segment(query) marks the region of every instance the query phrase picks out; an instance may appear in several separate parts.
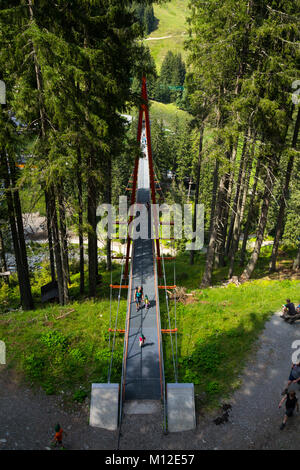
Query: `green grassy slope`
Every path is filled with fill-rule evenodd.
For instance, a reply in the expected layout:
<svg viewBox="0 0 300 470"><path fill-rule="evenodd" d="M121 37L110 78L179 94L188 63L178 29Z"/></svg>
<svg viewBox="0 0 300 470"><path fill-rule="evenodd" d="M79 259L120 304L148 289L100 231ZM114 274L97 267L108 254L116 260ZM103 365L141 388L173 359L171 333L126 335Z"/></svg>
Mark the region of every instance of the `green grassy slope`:
<svg viewBox="0 0 300 470"><path fill-rule="evenodd" d="M158 20L158 28L148 36L145 42L149 47L152 54L155 60L158 72L159 72L163 60L168 50L176 53L180 52L185 59L186 53L184 50L184 43L186 32L186 18L188 11L187 4L188 6L188 0L172 0L162 5L154 5L154 12L155 16ZM172 37L165 38L167 36L171 36ZM164 38L166 39L156 39L158 38Z"/></svg>
<svg viewBox="0 0 300 470"><path fill-rule="evenodd" d="M183 123L187 121L191 120L192 116L185 111L178 109L174 103L166 104L154 101L151 101L150 114L152 120L155 119L159 120L162 119L166 127L173 127L177 118L179 123Z"/></svg>

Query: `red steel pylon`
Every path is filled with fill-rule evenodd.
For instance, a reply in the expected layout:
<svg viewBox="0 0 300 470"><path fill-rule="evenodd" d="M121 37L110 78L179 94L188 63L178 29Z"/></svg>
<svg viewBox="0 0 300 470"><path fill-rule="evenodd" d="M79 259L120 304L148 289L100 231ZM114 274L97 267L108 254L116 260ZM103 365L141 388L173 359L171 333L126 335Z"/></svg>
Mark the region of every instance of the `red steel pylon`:
<svg viewBox="0 0 300 470"><path fill-rule="evenodd" d="M154 172L151 142L150 122L149 113L149 108L147 90L145 75L142 79L142 94L141 92L142 102L139 112L139 116L137 138L137 142L140 143L142 130L143 116L145 113L145 123L149 169L149 173L151 197L151 201L153 209L154 225L155 230L156 250L157 262L158 276L162 278L162 273L160 256L159 233L159 215L156 209L156 197L155 176ZM139 160L139 156L136 156L132 182L133 182L131 198L131 205L134 205L136 201L137 183ZM124 272L124 279L128 278L131 240L131 235L128 230L125 267ZM128 225L130 225L133 219L132 214L129 218Z"/></svg>

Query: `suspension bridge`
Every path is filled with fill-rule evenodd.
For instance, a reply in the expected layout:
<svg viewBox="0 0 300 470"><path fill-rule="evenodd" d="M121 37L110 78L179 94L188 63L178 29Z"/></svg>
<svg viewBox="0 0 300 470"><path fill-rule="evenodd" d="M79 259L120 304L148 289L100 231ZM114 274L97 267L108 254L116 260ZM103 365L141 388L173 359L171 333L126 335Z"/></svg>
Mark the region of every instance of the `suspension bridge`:
<svg viewBox="0 0 300 470"><path fill-rule="evenodd" d="M110 299L114 288L118 291L118 304L115 328L110 328L110 335L111 358L107 384L92 384L90 419L90 425L113 430L120 429L123 417L123 406L125 402L134 403L137 410L139 403L145 403L145 400L161 403L163 410L163 430L180 431L195 428L195 412L193 384L179 384L177 370L177 352L176 299L175 295L175 324L171 325L167 290L175 289L175 257L174 261L174 285L167 285L164 254L160 247L160 220L156 209L157 193L162 191L154 170L151 143L151 137L146 80L143 76L141 102L138 124L137 140L143 150L143 154L136 157L133 172L127 188L131 193L131 206L135 205L146 216L145 227L138 227L148 233L142 237L133 237L132 229L133 214L128 217L128 230L126 250L122 258L120 285L110 285ZM122 371L120 384L110 384L110 378L117 328L116 328L122 289L128 289L126 321L124 331L124 341ZM162 334L169 334L172 353L174 383L165 384ZM160 290L164 290L165 294L169 328L162 330L161 325L159 295ZM150 303L149 308L142 307L137 309L135 302L135 288L142 285L144 295L148 296ZM141 348L138 340L143 334L145 342Z"/></svg>

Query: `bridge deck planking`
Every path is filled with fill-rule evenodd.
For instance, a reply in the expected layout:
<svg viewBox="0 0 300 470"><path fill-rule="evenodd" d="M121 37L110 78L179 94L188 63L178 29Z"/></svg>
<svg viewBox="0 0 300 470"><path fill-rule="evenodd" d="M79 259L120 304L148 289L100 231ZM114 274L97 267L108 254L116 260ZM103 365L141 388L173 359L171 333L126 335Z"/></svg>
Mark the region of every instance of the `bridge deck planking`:
<svg viewBox="0 0 300 470"><path fill-rule="evenodd" d="M150 237L150 213L148 219L148 239L138 239L133 241L132 276L132 280L129 329L125 384L125 400L156 400L161 398L160 364L159 355L159 342L157 322L157 307L159 312L159 305L156 305L156 298L158 302L157 289L154 272L153 245L153 241ZM150 200L149 177L148 158L140 158L139 166L138 179L137 202L143 205ZM144 295L148 295L150 302L150 307L147 311L143 306L137 313L134 298L134 293L135 287L142 285ZM143 333L146 339L144 346L140 349L139 342L139 336Z"/></svg>

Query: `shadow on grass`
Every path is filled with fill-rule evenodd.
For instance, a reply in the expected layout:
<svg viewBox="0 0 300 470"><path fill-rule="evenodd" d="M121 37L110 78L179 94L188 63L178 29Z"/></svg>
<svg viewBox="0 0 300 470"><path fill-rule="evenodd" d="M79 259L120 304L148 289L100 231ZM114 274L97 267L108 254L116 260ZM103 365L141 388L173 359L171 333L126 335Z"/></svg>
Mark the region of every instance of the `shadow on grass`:
<svg viewBox="0 0 300 470"><path fill-rule="evenodd" d="M191 266L189 263L189 253L182 253L177 256L176 261L176 284L189 289L196 289L200 287L205 267L206 255L202 253L197 253L194 259L195 263ZM258 280L270 275L269 270L270 255L272 247L270 246L266 246L262 248L260 256L255 269L251 278L253 280ZM219 285L228 279L229 264L227 259L224 260L227 265L213 269L212 281L212 285ZM292 268L292 264L298 250L290 248L285 250L284 252L279 252L278 259L278 263L282 262L286 263L288 267ZM239 263L239 256L237 255L234 265L233 275L240 276L244 270L252 252L248 252L245 262L241 267ZM166 275L168 280L173 280L173 262L166 261Z"/></svg>
<svg viewBox="0 0 300 470"><path fill-rule="evenodd" d="M178 333L178 382L194 383L196 399L197 410L217 404L220 398L225 397L237 387L238 377L241 373L249 356L254 343L263 329L266 320L272 312L268 311L263 314L252 312L248 314L247 319L243 319L234 327L222 332L215 327L208 336L195 338L192 334L187 340L182 334ZM175 382L173 363L170 340L166 338L164 342L165 373L167 382ZM175 345L173 341L174 352L175 354Z"/></svg>

